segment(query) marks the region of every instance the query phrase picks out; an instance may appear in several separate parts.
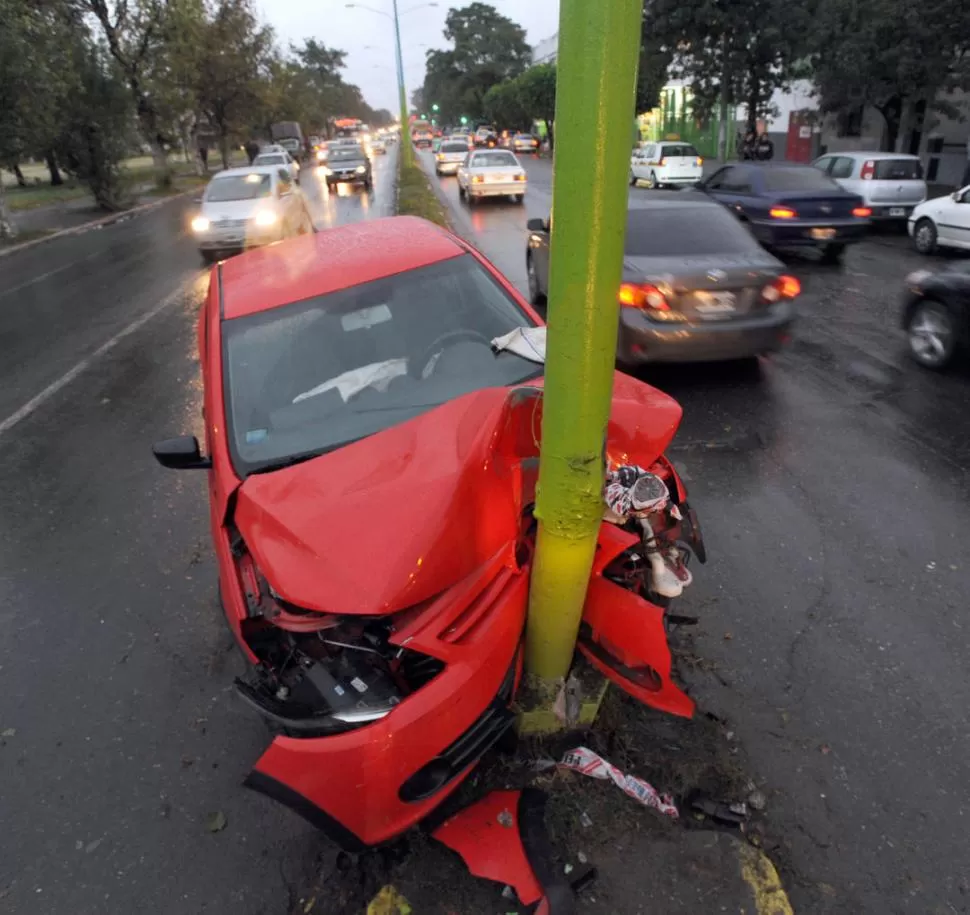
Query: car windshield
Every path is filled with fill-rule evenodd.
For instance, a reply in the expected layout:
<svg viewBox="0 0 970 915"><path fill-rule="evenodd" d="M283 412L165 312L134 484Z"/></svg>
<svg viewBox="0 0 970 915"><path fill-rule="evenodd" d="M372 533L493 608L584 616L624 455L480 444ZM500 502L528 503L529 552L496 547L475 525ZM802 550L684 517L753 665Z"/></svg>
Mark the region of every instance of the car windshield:
<svg viewBox="0 0 970 915"><path fill-rule="evenodd" d="M476 154L472 159L469 166L473 168L482 167L516 167L518 163L514 156L508 152L499 151L489 152Z"/></svg>
<svg viewBox="0 0 970 915"><path fill-rule="evenodd" d="M468 149L467 143L461 142L457 143L453 142L443 143L441 149L442 152L453 153L467 153Z"/></svg>
<svg viewBox="0 0 970 915"><path fill-rule="evenodd" d="M769 191L841 191L840 186L834 181L817 169L810 166L791 168L768 168L763 171L765 188Z"/></svg>
<svg viewBox="0 0 970 915"><path fill-rule="evenodd" d="M261 155L256 157L253 164L256 165L270 165L285 164L287 160L283 155Z"/></svg>
<svg viewBox="0 0 970 915"><path fill-rule="evenodd" d="M226 398L231 450L240 475L281 466L322 453L389 428L470 391L519 383L542 373L542 367L510 352L494 353L489 341L519 327L535 325L471 254L461 256L264 312L227 321L223 326Z"/></svg>
<svg viewBox="0 0 970 915"><path fill-rule="evenodd" d="M330 159L334 161L341 160L352 160L365 158L361 148L357 146L345 146L335 148L330 151Z"/></svg>
<svg viewBox="0 0 970 915"><path fill-rule="evenodd" d="M211 202L218 202L240 200L247 200L271 196L272 189L270 174L251 173L243 175L232 175L213 179L208 188L204 200Z"/></svg>
<svg viewBox="0 0 970 915"><path fill-rule="evenodd" d="M880 159L875 161L874 178L878 180L919 180L923 178L922 166L920 161L915 159Z"/></svg>
<svg viewBox="0 0 970 915"><path fill-rule="evenodd" d="M695 147L689 144L678 144L676 145L664 145L662 148L662 153L664 157L689 157L694 158L698 157L698 153Z"/></svg>
<svg viewBox="0 0 970 915"><path fill-rule="evenodd" d="M731 213L719 206L703 205L699 206L667 206L631 210L628 215L626 231L625 254L634 257L661 257L756 254L761 250L754 238Z"/></svg>
<svg viewBox="0 0 970 915"><path fill-rule="evenodd" d="M531 141L534 139L532 135L526 134L518 134L513 138L517 140L522 140Z"/></svg>

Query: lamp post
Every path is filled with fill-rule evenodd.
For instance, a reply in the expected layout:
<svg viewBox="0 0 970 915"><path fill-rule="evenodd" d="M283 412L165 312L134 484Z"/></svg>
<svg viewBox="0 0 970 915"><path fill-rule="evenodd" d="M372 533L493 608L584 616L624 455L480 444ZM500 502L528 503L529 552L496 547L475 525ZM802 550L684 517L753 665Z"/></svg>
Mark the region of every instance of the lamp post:
<svg viewBox="0 0 970 915"><path fill-rule="evenodd" d="M394 29L397 77L398 84L402 141L401 145L404 166L411 166L414 162L412 145L409 138L405 140L408 128L408 112L400 34L400 17L421 8L438 6L437 2L422 3L399 12L397 0L392 0L393 15L381 10L359 3L349 3L345 4L347 8L360 8L393 20Z"/></svg>

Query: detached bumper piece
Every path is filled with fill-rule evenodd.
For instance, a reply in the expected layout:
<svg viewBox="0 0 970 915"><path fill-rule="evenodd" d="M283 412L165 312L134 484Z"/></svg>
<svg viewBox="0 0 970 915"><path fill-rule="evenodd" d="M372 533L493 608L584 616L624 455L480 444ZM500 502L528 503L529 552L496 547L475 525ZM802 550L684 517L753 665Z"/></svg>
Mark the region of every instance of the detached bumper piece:
<svg viewBox="0 0 970 915"><path fill-rule="evenodd" d="M572 915L576 912L575 893L595 878L595 871L590 869L571 882L567 882L556 865L544 823L546 795L537 789L527 788L521 791L494 791L448 819L431 834L435 839L460 855L472 875L511 886L515 890L520 906L516 911L522 915Z"/></svg>

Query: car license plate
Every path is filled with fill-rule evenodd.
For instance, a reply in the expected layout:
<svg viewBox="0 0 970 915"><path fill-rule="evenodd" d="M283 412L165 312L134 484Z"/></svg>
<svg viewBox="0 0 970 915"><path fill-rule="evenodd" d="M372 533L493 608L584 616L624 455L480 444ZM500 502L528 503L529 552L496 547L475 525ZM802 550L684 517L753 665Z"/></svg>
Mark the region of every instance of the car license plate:
<svg viewBox="0 0 970 915"><path fill-rule="evenodd" d="M720 317L734 312L736 307L736 299L734 294L729 292L697 292L698 301L695 308L703 317Z"/></svg>
<svg viewBox="0 0 970 915"><path fill-rule="evenodd" d="M485 180L495 183L499 183L507 181L508 179L506 175L489 175Z"/></svg>
<svg viewBox="0 0 970 915"><path fill-rule="evenodd" d="M834 238L836 234L836 230L833 228L813 228L810 233L810 234L813 239L826 240Z"/></svg>
<svg viewBox="0 0 970 915"><path fill-rule="evenodd" d="M900 217L906 215L906 211L904 207L893 207L889 209L889 216L894 217Z"/></svg>

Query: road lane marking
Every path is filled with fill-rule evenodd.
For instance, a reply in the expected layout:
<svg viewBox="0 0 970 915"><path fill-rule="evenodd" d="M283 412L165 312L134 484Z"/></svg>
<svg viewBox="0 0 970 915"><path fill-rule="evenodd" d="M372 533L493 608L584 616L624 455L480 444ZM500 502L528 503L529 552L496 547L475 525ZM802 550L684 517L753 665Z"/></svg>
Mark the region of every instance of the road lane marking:
<svg viewBox="0 0 970 915"><path fill-rule="evenodd" d="M34 277L8 289L0 290L0 298L10 295L35 283L40 282L62 272L94 258L103 253L103 248L84 257Z"/></svg>
<svg viewBox="0 0 970 915"><path fill-rule="evenodd" d="M126 338L138 330L154 317L178 301L187 294L200 277L196 276L183 282L171 293L150 309L110 338L87 357L83 359L0 423L0 437L28 417Z"/></svg>

